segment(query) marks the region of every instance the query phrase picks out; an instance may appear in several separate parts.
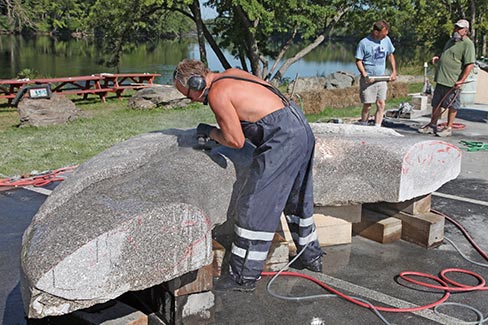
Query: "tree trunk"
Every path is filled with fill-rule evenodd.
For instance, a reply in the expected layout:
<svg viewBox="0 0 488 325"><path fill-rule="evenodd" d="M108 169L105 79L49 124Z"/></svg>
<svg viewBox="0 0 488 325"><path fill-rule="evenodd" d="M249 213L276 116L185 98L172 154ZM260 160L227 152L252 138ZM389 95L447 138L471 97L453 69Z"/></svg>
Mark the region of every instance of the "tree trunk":
<svg viewBox="0 0 488 325"><path fill-rule="evenodd" d="M278 71L272 78L272 79L276 79L280 81L287 70L291 65L299 60L309 53L318 46L325 40L325 38L324 34L322 34L315 39L313 43L304 48L300 51L293 57L285 61Z"/></svg>
<svg viewBox="0 0 488 325"><path fill-rule="evenodd" d="M224 69L229 69L231 66L225 57L225 56L215 41L212 34L211 34L206 26L200 18L202 31L205 38L216 55L222 65ZM194 15L182 10L177 8L173 8L173 10L177 11L185 15L191 19L196 23L196 19Z"/></svg>
<svg viewBox="0 0 488 325"><path fill-rule="evenodd" d="M482 56L485 57L486 57L487 53L486 51L487 49L487 37L486 33L484 33L482 39Z"/></svg>
<svg viewBox="0 0 488 325"><path fill-rule="evenodd" d="M337 12L333 18L327 23L323 33L316 38L312 43L300 51L293 57L286 60L275 75L271 79L276 79L280 81L287 70L292 64L296 62L302 58L307 54L317 47L322 43L338 21L344 16L344 14L352 8L352 5L345 4L345 8L338 8Z"/></svg>
<svg viewBox="0 0 488 325"><path fill-rule="evenodd" d="M205 24L202 25L205 38L216 55L225 70L231 68L231 66L227 59L226 60L225 56L213 37L214 36L210 33Z"/></svg>
<svg viewBox="0 0 488 325"><path fill-rule="evenodd" d="M285 54L291 46L293 44L293 40L296 35L297 31L297 28L295 27L292 34L291 35L285 43L280 52L269 72L266 76L265 79L266 80L270 79L275 70Z"/></svg>
<svg viewBox="0 0 488 325"><path fill-rule="evenodd" d="M194 19L197 29L197 36L199 47L200 59L204 64L208 65L207 55L205 45L205 38L203 30L203 23L201 15L200 4L199 0L193 0L193 3L189 6L192 13L194 17Z"/></svg>
<svg viewBox="0 0 488 325"><path fill-rule="evenodd" d="M478 44L477 38L475 25L476 23L476 9L475 0L470 0L469 3L470 3L471 19L471 36L474 43L474 44Z"/></svg>
<svg viewBox="0 0 488 325"><path fill-rule="evenodd" d="M256 30L257 25L259 24L259 20L255 20L254 22L251 22L240 6L236 6L235 11L239 20L247 31L244 36L244 40L246 48L248 58L250 62L252 72L255 76L262 77L262 71L260 63L259 54L259 48L255 37L251 30Z"/></svg>

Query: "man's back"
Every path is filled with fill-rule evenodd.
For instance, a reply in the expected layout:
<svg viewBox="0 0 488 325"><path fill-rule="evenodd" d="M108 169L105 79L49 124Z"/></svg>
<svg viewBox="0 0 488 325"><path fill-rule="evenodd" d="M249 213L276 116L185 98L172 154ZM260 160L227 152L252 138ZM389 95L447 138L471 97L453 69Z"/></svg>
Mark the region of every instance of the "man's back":
<svg viewBox="0 0 488 325"><path fill-rule="evenodd" d="M242 70L233 68L217 74L213 76L210 90L208 95L209 103L213 110L217 114L229 114L228 109L233 108L237 114L240 121L255 122L259 120L263 117L283 107L285 107L281 98L263 85L269 85L265 81L253 75ZM253 81L239 80L238 78L248 79ZM231 77L238 77L236 79Z"/></svg>

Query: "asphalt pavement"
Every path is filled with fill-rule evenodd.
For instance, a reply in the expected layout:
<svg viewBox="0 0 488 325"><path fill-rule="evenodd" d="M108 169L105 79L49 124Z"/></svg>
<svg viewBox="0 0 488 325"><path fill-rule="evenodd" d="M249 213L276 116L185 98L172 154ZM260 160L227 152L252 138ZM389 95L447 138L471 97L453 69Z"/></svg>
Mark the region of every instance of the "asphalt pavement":
<svg viewBox="0 0 488 325"><path fill-rule="evenodd" d="M390 244L382 244L354 235L351 244L328 247L323 258L324 270L323 274L301 271L346 294L366 300L372 304L389 308L413 308L442 299L443 291L419 288L398 277L402 271L423 272L435 275L448 268L463 268L477 273L484 278L488 277L487 268L470 262L463 258L447 240L439 247L428 249L400 240ZM315 283L302 278L282 276L278 278L268 289L269 277L262 277L254 293L215 292L216 304L209 324L384 324L383 320L370 309L359 306L342 298L321 296L331 293ZM39 189L12 189L0 192L0 323L5 324L28 324L24 317L19 285L21 239L23 232L49 193L58 184L54 183ZM468 151L463 149L462 168L458 178L445 184L432 195L432 207L462 224L481 249L488 250L488 151ZM432 309L413 312L381 312L382 317L391 324L461 324L465 321L475 321L478 317L472 310L445 304L436 313ZM477 141L488 143L488 105L471 105L460 110L457 121L465 128L455 129L452 137L442 139L463 148L462 141ZM484 317L488 317L488 293L484 291L452 293L446 301L466 304L478 309ZM384 125L406 136L430 138L435 136L417 134L416 129L429 121L426 116L414 120L386 119ZM480 263L488 264L473 248L458 229L446 221L445 237L453 241L467 257ZM477 280L467 275L451 274L452 278L459 282L473 285L477 284ZM291 297L285 300L271 295L269 290L276 294ZM309 295L321 295L313 299L297 299Z"/></svg>

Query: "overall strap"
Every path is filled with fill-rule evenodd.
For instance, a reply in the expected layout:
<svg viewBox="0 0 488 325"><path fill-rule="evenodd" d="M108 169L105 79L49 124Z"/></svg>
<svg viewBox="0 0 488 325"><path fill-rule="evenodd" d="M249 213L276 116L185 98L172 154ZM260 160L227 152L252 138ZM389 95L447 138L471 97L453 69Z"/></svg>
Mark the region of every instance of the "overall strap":
<svg viewBox="0 0 488 325"><path fill-rule="evenodd" d="M213 81L213 83L223 79L231 79L250 82L260 85L268 89L276 95L281 99L284 105L289 105L289 99L284 96L278 89L268 84L264 83L254 80L236 76L222 76Z"/></svg>

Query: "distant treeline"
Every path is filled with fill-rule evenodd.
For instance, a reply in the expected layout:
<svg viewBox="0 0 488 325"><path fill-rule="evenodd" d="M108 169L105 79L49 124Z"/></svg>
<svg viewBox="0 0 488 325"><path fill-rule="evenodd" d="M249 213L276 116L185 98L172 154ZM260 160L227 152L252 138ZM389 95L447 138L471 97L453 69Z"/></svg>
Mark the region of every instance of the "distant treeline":
<svg viewBox="0 0 488 325"><path fill-rule="evenodd" d="M117 65L121 52L139 41L147 41L165 38L179 38L193 35L199 40L201 59L206 61L205 42L207 42L225 67L229 66L218 49L230 49L235 56L241 60L243 68L261 76L282 76L287 67L308 54L324 40L334 38L349 39L353 42L369 33L374 22L385 18L390 24L390 35L396 45L404 45L413 43L422 45L427 50L440 50L452 32L454 22L462 18L471 22L471 37L475 43L478 56L486 56L486 37L488 29L488 0L364 0L360 1L342 0L282 0L278 1L234 0L30 0L0 0L0 33L68 34L76 37L95 36L105 48L108 65ZM207 6L217 14L207 21L202 18L202 6ZM285 53L299 43L303 48L290 59L284 60ZM262 60L266 56L271 56L283 66L268 66L268 62Z"/></svg>

